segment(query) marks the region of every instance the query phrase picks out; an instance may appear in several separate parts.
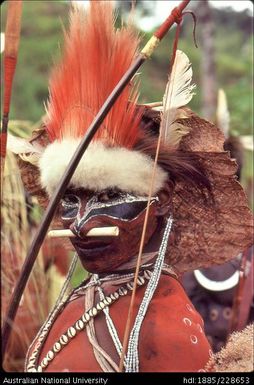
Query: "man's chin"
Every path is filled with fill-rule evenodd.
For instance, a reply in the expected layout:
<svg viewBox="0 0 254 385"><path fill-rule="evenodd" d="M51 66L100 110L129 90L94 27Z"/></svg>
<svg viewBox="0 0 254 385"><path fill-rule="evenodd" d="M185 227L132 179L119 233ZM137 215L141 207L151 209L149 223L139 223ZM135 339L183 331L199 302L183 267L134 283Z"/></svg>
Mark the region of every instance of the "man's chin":
<svg viewBox="0 0 254 385"><path fill-rule="evenodd" d="M92 273L98 273L105 270L106 269L107 261L108 257L107 257L109 250L110 252L111 247L112 246L108 245L107 246L90 249L75 247L75 249L77 253L84 268L88 271Z"/></svg>

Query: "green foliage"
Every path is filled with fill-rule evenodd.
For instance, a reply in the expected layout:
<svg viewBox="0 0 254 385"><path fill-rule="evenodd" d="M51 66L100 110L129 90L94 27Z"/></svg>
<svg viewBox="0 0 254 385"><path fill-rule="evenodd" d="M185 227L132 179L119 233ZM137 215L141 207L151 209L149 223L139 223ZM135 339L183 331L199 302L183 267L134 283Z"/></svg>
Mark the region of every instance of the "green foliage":
<svg viewBox="0 0 254 385"><path fill-rule="evenodd" d="M38 121L45 112L44 103L47 99L48 95L48 78L53 61L52 56L56 61L59 56L59 41L61 44L63 38L62 29L62 21L66 23L68 12L68 3L60 1L24 1L23 4L21 34L18 59L13 88L10 115L11 119ZM6 12L6 2L1 6L2 26L5 26Z"/></svg>
<svg viewBox="0 0 254 385"><path fill-rule="evenodd" d="M48 96L48 79L53 62L58 60L63 37L62 30L62 25L67 25L69 3L65 1L25 1L23 5L21 40L20 45L17 69L15 75L10 117L12 119L38 121L45 112L44 104ZM228 10L212 9L214 23L216 27L215 48L216 71L218 88L223 88L227 95L231 119L231 130L240 134L250 134L252 125L252 69L253 61L252 56L253 38L251 24L251 17L245 12L238 13ZM151 102L161 100L165 89L175 29L173 28L154 53L151 59L141 68L141 87L140 102ZM202 52L201 48L195 48L192 36L192 23L191 18L185 17L178 46L190 57L194 71L194 81L197 85L196 94L191 103L190 107L199 114L201 105L200 64ZM138 1L139 13L143 10L148 13L153 11L153 6L145 7L142 1ZM6 15L6 1L2 6L2 20L5 21ZM202 31L197 26L197 39L199 42ZM144 35L143 42L147 41L152 34ZM123 11L128 6L126 1L126 7L121 7Z"/></svg>
<svg viewBox="0 0 254 385"><path fill-rule="evenodd" d="M215 50L216 77L218 88L223 88L227 96L229 110L231 117L231 131L240 135L252 134L253 73L252 75L253 59L252 51L253 43L253 37L250 26L250 17L245 12L239 13L231 11L213 10L216 34L214 44ZM172 29L167 37L162 42L154 53L152 58L142 68L141 93L140 100L143 102L149 102L161 100L164 92L167 79L175 29ZM190 107L199 114L201 113L201 84L200 77L201 71L200 66L202 50L199 46L198 50L194 45L192 34L192 27L191 22L185 19L183 28L179 42L178 48L184 51L190 59L194 70L193 79L197 86L195 96L190 103ZM197 27L197 41L199 42L202 31ZM239 29L243 24L245 19L245 28ZM146 35L144 41L148 40L150 36Z"/></svg>
<svg viewBox="0 0 254 385"><path fill-rule="evenodd" d="M71 280L71 283L73 287L77 287L81 282L88 278L89 273L83 268L79 259L74 273Z"/></svg>

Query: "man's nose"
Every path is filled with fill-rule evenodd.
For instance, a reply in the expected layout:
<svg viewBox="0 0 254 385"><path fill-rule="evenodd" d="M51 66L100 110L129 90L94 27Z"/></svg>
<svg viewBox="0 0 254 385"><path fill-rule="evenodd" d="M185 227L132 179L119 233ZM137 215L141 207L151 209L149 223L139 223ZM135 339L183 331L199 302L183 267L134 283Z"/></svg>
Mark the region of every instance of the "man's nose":
<svg viewBox="0 0 254 385"><path fill-rule="evenodd" d="M85 227L87 214L86 212L83 212L83 215L81 216L76 217L75 221L70 225L70 229L76 236L81 237L81 238L85 236L88 231Z"/></svg>

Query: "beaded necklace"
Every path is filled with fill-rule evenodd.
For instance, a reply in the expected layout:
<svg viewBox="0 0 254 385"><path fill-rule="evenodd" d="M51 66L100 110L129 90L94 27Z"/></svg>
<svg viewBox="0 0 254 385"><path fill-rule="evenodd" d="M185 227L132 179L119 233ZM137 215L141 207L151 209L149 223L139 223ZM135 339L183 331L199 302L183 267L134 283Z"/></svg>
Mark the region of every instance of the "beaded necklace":
<svg viewBox="0 0 254 385"><path fill-rule="evenodd" d="M80 291L81 287L71 293L66 300L60 303L55 310L54 316L49 320L47 320L38 336L32 352L26 363L26 368L27 372L41 372L46 369L49 364L64 347L81 331L85 328L87 323L93 318L97 316L103 309L109 306L122 296L128 295L126 294L133 289L133 282L128 282L106 297L88 310L66 330L47 353L45 357L38 363L41 350L44 342L53 324L53 322L56 317L63 308L65 304L75 297L76 291ZM151 278L152 272L146 268L138 278L138 285L142 286ZM93 275L90 281L82 288L85 289L92 285L96 285L98 282L98 275ZM110 280L111 277L104 277L102 281ZM126 274L126 278L133 276L133 273L129 274Z"/></svg>

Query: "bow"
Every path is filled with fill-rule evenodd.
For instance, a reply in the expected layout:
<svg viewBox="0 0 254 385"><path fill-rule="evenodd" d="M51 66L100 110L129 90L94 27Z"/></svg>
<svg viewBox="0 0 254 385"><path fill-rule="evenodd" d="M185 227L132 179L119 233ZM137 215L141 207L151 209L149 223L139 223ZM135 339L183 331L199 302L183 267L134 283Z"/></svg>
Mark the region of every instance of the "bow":
<svg viewBox="0 0 254 385"><path fill-rule="evenodd" d="M151 38L142 50L133 63L117 84L102 106L91 124L73 156L62 177L57 188L54 193L45 212L40 225L36 233L29 250L20 275L12 296L5 320L2 333L2 350L3 356L7 345L11 330L11 325L15 317L19 303L31 271L43 241L46 235L49 226L53 218L55 211L60 200L63 196L68 185L82 157L93 137L99 128L106 116L117 99L126 86L140 67L151 55L168 30L175 22L180 24L182 12L191 0L184 0L175 8L167 19ZM137 278L138 269L135 275ZM135 295L135 285L133 292Z"/></svg>

